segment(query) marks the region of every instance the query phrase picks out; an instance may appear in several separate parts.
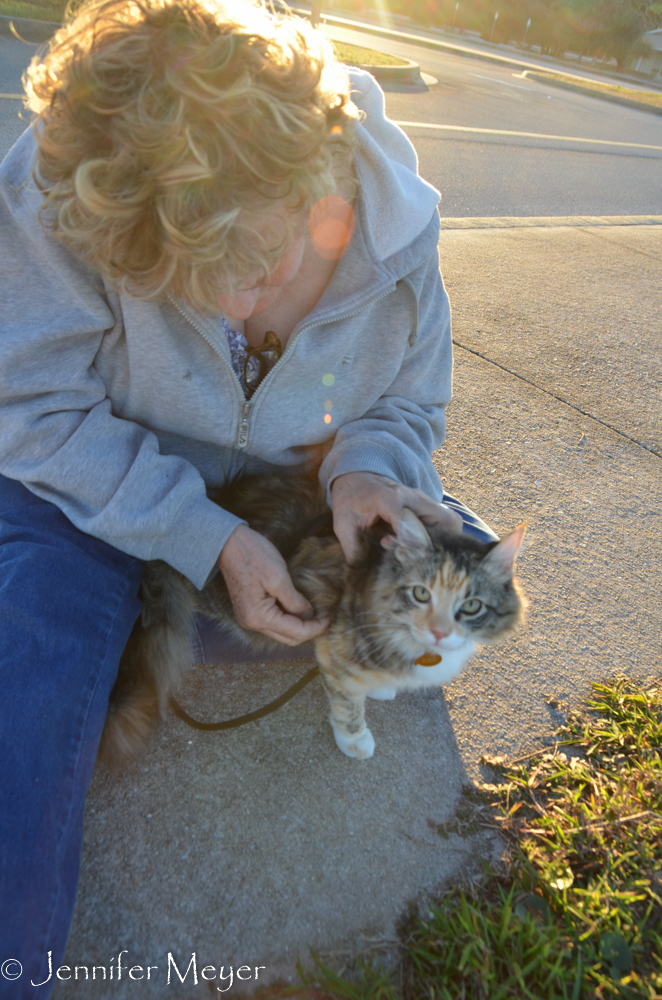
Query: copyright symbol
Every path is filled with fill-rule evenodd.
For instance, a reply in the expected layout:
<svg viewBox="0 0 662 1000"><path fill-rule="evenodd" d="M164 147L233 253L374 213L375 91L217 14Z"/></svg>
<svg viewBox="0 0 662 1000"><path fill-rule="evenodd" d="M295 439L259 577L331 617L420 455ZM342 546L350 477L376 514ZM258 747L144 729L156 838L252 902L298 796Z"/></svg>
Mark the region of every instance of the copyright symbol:
<svg viewBox="0 0 662 1000"><path fill-rule="evenodd" d="M0 972L5 979L10 980L17 980L21 975L23 970L20 961L13 959L6 959L0 968Z"/></svg>

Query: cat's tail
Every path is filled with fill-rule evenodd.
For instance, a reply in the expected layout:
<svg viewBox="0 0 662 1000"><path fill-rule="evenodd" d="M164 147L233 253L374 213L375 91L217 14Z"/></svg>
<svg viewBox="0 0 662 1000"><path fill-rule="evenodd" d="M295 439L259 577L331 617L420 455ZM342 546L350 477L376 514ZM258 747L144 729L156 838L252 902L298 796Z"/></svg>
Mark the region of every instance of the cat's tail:
<svg viewBox="0 0 662 1000"><path fill-rule="evenodd" d="M172 694L176 691L191 661L191 638L195 605L191 585L167 564L160 562L147 563L141 589L143 610L134 627L120 663L117 680L110 696L108 713L99 750L101 758L108 763L121 764L130 760L145 748L151 733Z"/></svg>

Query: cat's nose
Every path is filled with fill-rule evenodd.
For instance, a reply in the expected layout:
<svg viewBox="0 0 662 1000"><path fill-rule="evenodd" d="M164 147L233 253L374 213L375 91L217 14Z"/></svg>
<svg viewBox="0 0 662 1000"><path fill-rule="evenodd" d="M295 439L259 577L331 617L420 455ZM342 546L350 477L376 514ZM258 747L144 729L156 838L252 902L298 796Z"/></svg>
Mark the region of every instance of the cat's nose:
<svg viewBox="0 0 662 1000"><path fill-rule="evenodd" d="M437 642L449 636L449 631L436 629L430 629L431 633L434 637Z"/></svg>

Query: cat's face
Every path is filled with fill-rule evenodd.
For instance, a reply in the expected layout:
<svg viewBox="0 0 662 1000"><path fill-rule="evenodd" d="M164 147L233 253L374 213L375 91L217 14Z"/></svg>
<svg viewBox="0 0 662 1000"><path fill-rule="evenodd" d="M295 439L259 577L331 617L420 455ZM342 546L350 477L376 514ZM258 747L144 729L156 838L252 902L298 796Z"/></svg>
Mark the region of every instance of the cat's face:
<svg viewBox="0 0 662 1000"><path fill-rule="evenodd" d="M423 652L436 653L461 648L468 639L481 642L492 642L514 627L522 613L524 602L513 579L514 562L525 528L521 526L493 547L461 534L452 534L438 527L426 529L411 511L405 511L396 537L383 543L388 550L375 586L375 597L380 608L380 617L392 643L414 659Z"/></svg>

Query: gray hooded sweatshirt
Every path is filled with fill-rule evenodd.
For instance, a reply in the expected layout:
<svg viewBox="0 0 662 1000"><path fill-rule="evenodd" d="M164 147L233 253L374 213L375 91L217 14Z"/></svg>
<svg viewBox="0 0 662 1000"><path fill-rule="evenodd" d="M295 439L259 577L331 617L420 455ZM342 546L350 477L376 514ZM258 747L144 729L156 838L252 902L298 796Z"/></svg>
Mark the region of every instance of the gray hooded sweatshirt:
<svg viewBox="0 0 662 1000"><path fill-rule="evenodd" d="M0 166L0 472L59 507L77 528L141 559L163 559L201 587L214 567L220 551L240 520L208 500L205 490L245 471L316 467L327 491L336 476L353 471L371 471L421 489L439 501L444 495L430 456L445 434L444 408L450 400L452 367L449 306L438 267L438 192L418 176L416 154L403 132L385 118L383 94L370 75L352 71L353 98L366 117L358 128L356 230L317 306L296 327L280 360L247 402L231 366L229 347L219 320L201 315L184 301L141 302L110 289L98 275L43 231L37 216L41 198L31 179L35 150L34 136L26 131Z"/></svg>

